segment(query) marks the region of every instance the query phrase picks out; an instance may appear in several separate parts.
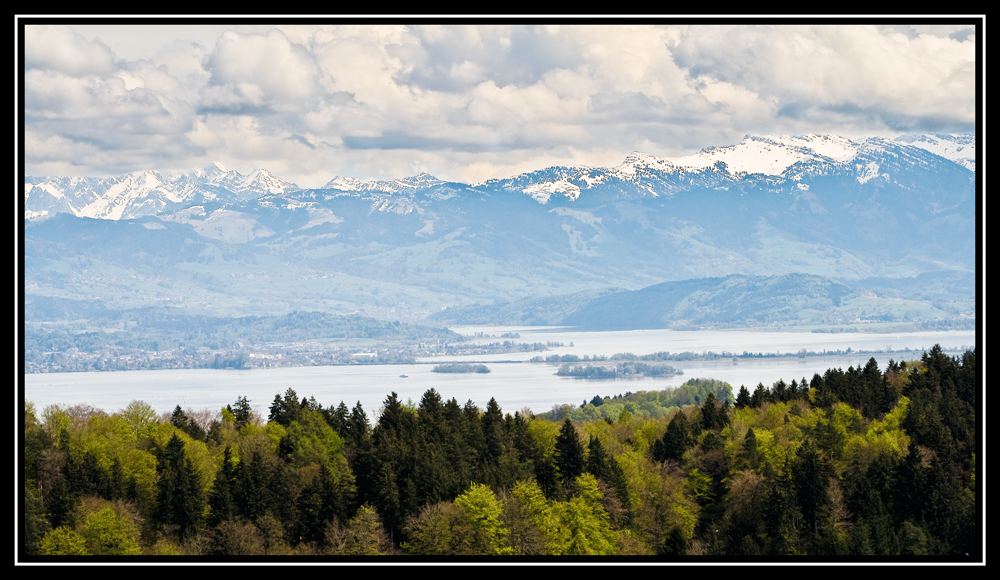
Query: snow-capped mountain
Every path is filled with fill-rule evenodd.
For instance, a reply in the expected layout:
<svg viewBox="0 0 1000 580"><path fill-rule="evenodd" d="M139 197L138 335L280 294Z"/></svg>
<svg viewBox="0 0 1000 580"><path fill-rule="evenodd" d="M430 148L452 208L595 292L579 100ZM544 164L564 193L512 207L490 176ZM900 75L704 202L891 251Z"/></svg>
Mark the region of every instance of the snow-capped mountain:
<svg viewBox="0 0 1000 580"><path fill-rule="evenodd" d="M877 180L908 180L903 174L939 163L952 163L971 172L975 171L975 141L971 135L910 135L891 140L875 137L852 140L838 135L812 135L796 136L746 136L738 144L707 148L691 155L668 158L633 151L618 165L610 168L557 166L472 185L444 181L425 173L394 180L360 180L340 175L316 191L326 195L371 197L371 208L383 211L412 211L416 194L427 200L443 201L471 191L486 194L522 193L544 206L555 200L572 203L592 195L621 199L669 196L694 189L728 190L809 191L811 181L834 175L864 184ZM25 179L25 219L61 213L71 213L77 216L115 220L157 214L203 202L239 203L264 197L280 196L301 189L261 168L245 176L216 162L203 170L186 174L169 175L150 170L107 179L66 177Z"/></svg>
<svg viewBox="0 0 1000 580"><path fill-rule="evenodd" d="M133 296L135 305L150 305L170 295L192 308L358 311L390 317L405 309L416 319L451 305L562 295L604 288L638 288L665 281L728 276L780 276L797 273L843 280L883 279L887 288L905 288L947 301L975 294L976 175L968 167L934 151L969 157L972 144L935 136L901 140L809 135L796 137L746 137L738 143L671 158L633 152L615 167L552 167L473 185L444 181L425 174L391 181L364 181L339 176L320 189L298 189L263 170L245 176L216 164L198 173L172 176L148 170L110 179L30 178L25 181L25 217L50 216L25 222L26 283L80 298ZM901 316L917 307L902 303L886 316Z"/></svg>
<svg viewBox="0 0 1000 580"><path fill-rule="evenodd" d="M552 167L503 179L493 179L478 185L478 189L516 191L526 194L542 204L561 198L574 201L588 195L588 190L614 191L617 196L628 199L647 196L658 197L698 188L727 189L734 187L745 189L761 188L773 191L791 186L808 191L808 181L827 175L850 175L860 184L876 178L892 179L889 169L905 172L914 166L925 166L946 159L974 172L974 146L972 137L954 136L949 140L933 136L914 136L911 143L899 139L892 141L876 137L855 140L833 135L777 136L764 137L748 135L738 144L722 147L710 147L691 155L671 159L632 151L619 166L608 168L574 167Z"/></svg>
<svg viewBox="0 0 1000 580"><path fill-rule="evenodd" d="M447 183L426 173L421 173L417 175L395 180L378 180L364 181L348 177L336 177L324 185L322 189L333 189L348 192L365 192L396 193L430 188Z"/></svg>
<svg viewBox="0 0 1000 580"><path fill-rule="evenodd" d="M25 220L48 216L58 213L71 213L79 217L117 220L158 214L196 203L255 199L267 194L280 194L298 187L277 177L262 168L247 175L228 169L218 162L203 170L185 174L166 174L151 170L141 171L109 178L87 178L65 177L44 178L28 177L25 183Z"/></svg>
<svg viewBox="0 0 1000 580"><path fill-rule="evenodd" d="M939 134L925 134L923 135L909 135L898 137L896 141L926 150L939 156L953 161L974 172L976 168L975 145L975 137L971 135Z"/></svg>

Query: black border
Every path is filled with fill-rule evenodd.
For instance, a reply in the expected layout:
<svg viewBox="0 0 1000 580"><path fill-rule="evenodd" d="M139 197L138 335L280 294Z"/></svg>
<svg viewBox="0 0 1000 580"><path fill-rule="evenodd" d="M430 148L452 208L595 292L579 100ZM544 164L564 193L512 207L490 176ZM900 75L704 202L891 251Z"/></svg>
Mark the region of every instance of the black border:
<svg viewBox="0 0 1000 580"><path fill-rule="evenodd" d="M15 476L17 522L15 564L53 565L120 564L128 565L195 564L257 565L265 563L283 565L351 564L356 565L538 565L648 565L777 564L793 566L807 564L857 565L880 564L985 564L985 513L983 504L985 437L983 414L985 401L984 360L985 237L984 176L984 46L985 16L946 17L930 15L898 16L747 16L581 15L492 16L472 15L422 15L386 17L363 15L250 17L246 16L117 16L109 15L81 16L15 16L17 31L17 171L14 191L17 202L15 252L18 300L15 306L17 326L16 370L18 385L18 406L14 409L15 419L18 470ZM659 557L607 556L600 558L559 557L473 558L438 558L399 556L375 560L327 556L244 557L239 559L204 556L173 557L147 556L141 558L63 557L28 556L19 540L25 524L24 486L24 315L25 287L24 258L25 104L24 74L25 70L25 25L65 23L186 25L199 24L312 24L318 22L365 24L570 24L574 25L627 24L734 24L785 25L808 24L967 24L975 28L976 55L975 74L976 106L976 298L977 380L979 384L976 423L980 448L976 455L976 471L979 475L976 491L977 531L981 541L978 553L963 557L874 557L856 560L815 557L751 558L705 556L670 559Z"/></svg>

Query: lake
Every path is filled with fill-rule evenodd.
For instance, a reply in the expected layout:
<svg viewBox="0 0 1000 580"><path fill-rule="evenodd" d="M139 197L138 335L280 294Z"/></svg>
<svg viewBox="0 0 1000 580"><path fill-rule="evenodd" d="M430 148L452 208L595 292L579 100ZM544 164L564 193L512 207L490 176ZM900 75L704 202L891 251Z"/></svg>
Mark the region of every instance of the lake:
<svg viewBox="0 0 1000 580"><path fill-rule="evenodd" d="M562 404L578 404L595 396L675 387L692 378L714 378L731 383L735 393L742 384L752 391L759 381L767 387L778 380L807 379L830 368L865 365L871 355L829 355L799 358L722 360L668 363L685 374L666 378L604 381L592 381L555 376L558 365L521 362L542 354L610 355L629 351L637 355L661 352L794 353L804 348L811 351L909 349L913 351L874 355L883 371L889 360L918 360L923 350L938 344L954 355L975 345L975 331L951 331L890 334L845 333L837 334L748 330L701 331L654 330L610 332L580 332L566 327L452 327L461 334L520 332L520 339L484 338L480 341L560 342L565 344L547 351L483 356L457 356L420 359L417 364L330 366L245 370L218 370L213 369L25 374L25 400L33 402L39 411L48 405L86 403L113 413L137 398L151 404L159 413L171 412L176 405L194 409L218 409L244 395L265 418L274 396L292 387L300 397L314 396L324 407L344 402L351 408L359 400L371 420L389 393L395 391L401 399L418 402L425 391L433 387L446 399L471 400L483 409L492 396L506 413L528 408L540 413ZM431 372L435 363L466 360L487 361L491 373L448 374Z"/></svg>

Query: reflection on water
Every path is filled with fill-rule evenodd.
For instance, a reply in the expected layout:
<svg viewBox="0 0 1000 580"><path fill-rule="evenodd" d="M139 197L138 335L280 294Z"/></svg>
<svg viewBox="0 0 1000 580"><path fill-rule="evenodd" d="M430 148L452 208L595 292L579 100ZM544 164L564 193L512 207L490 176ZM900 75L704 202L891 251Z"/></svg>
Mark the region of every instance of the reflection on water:
<svg viewBox="0 0 1000 580"><path fill-rule="evenodd" d="M793 353L803 348L816 352L841 350L916 349L912 352L874 355L883 371L891 357L896 361L918 359L923 349L939 344L946 348L970 347L976 342L973 331L926 332L886 335L859 334L824 334L738 330L730 331L672 331L666 330L586 333L564 328L546 330L502 327L455 327L462 334L520 332L519 342L561 342L565 345L548 351L484 356L425 359L426 364L404 365L302 367L242 371L209 369L35 374L25 376L25 399L34 403L39 410L50 404L88 404L113 412L139 398L165 413L177 406L218 409L244 395L265 418L274 396L292 387L300 397L314 396L324 406L337 405L343 400L350 408L359 400L371 420L388 394L395 390L401 399L418 403L424 391L434 387L445 399L471 400L483 409L492 396L506 413L528 408L540 413L560 404L578 404L595 396L676 387L691 378L713 378L729 382L737 392L741 384L752 390L759 381L767 387L778 380L807 379L832 367L864 366L870 355L815 356L806 358L742 359L734 365L732 359L701 362L670 362L685 374L666 378L607 381L592 381L554 376L557 366L522 362L488 363L492 373L444 374L431 372L433 364L442 360L525 361L540 354L612 355L628 351L638 355L656 352L732 352Z"/></svg>

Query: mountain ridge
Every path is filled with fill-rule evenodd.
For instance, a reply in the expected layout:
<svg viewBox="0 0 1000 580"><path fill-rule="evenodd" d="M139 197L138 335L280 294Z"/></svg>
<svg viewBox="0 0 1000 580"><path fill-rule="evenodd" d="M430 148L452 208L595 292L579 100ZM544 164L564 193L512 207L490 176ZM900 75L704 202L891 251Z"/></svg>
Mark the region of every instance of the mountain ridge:
<svg viewBox="0 0 1000 580"><path fill-rule="evenodd" d="M913 145L878 138L860 142L819 136L779 139L750 137L728 150L712 149L687 169L665 172L666 162L652 156L629 154L626 180L603 168L554 167L474 186L422 175L384 182L336 181L336 188L305 189L267 183L268 174L245 176L215 165L203 172L217 184L182 196L162 197L166 175L141 173L106 186L127 183L159 194L133 197L134 205L105 203L101 216L79 217L71 210L94 204L99 192L93 181L62 177L62 183L89 187L90 197L74 200L65 190L34 177L38 198L28 197L25 209L47 218L24 220L26 292L77 300L109 300L131 309L163 303L207 313L275 315L297 310L416 321L450 308L485 307L528 300L557 300L511 306L512 317L532 307L531 318L552 320L555 313L570 313L555 297L613 289L632 291L665 282L733 276L814 275L848 285L860 280L881 280L876 286L933 301L966 302L975 295L976 175L964 166ZM909 305L892 316L909 320L933 309ZM227 180L250 187L239 194L219 185ZM745 173L753 168L781 174Z"/></svg>
<svg viewBox="0 0 1000 580"><path fill-rule="evenodd" d="M832 135L778 136L747 136L738 144L721 147L708 147L692 155L668 159L634 151L615 167L556 166L474 184L444 181L426 173L392 180L361 180L344 176L336 177L314 191L335 191L350 194L384 195L411 194L449 187L453 192L474 191L486 193L521 192L544 206L554 197L575 201L591 189L611 188L624 198L669 196L692 186L729 187L747 179L775 182L800 181L807 175L848 169L852 161L874 157L894 148L912 157L920 157L920 151L942 157L974 173L976 144L970 135L916 135L900 137L892 141L878 137L853 140ZM150 169L108 178L52 177L27 177L25 181L25 219L35 219L61 212L103 219L119 219L155 215L208 201L237 202L306 189L277 177L262 167L245 175L216 162L202 170L184 174L166 174ZM881 176L879 163L869 160L853 168L862 182Z"/></svg>

